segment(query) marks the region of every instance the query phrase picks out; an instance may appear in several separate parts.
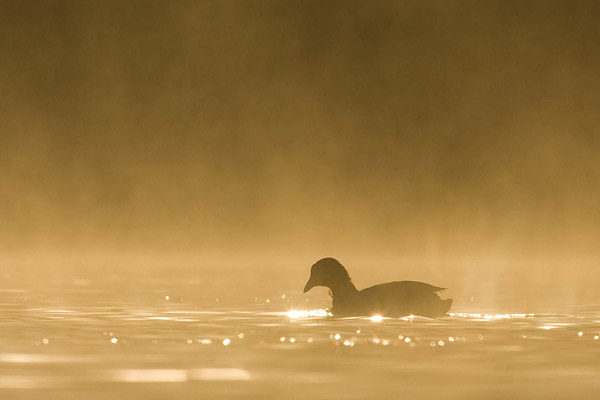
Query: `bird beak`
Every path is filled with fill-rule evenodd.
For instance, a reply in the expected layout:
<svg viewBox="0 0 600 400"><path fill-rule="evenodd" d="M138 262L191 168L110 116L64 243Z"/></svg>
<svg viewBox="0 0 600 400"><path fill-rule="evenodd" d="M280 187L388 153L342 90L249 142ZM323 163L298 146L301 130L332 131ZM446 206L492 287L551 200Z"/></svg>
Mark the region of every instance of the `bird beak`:
<svg viewBox="0 0 600 400"><path fill-rule="evenodd" d="M313 283L312 279L309 279L309 280L306 284L304 288L303 293L305 293L315 286L314 281Z"/></svg>

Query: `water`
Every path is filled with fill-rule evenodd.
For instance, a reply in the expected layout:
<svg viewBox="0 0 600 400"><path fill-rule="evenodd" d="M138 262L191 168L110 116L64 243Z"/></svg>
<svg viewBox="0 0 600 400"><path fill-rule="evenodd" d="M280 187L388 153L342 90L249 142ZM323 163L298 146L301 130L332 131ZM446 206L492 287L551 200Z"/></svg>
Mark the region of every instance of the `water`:
<svg viewBox="0 0 600 400"><path fill-rule="evenodd" d="M327 300L321 296L307 298L296 291L266 297L248 296L252 289L239 294L227 279L209 291L200 291L201 282L187 280L176 274L159 278L141 278L134 286L132 276L116 278L115 271L103 276L102 271L89 275L38 277L11 276L0 289L0 398L4 399L197 398L218 398L271 399L288 398L351 399L408 397L422 399L598 398L600 394L600 306L575 307L562 313L506 314L516 310L495 310L488 314L469 314L468 302L454 309L455 314L441 319L412 318L396 319L361 318L333 319L315 307ZM254 293L269 292L281 283L273 281Z"/></svg>

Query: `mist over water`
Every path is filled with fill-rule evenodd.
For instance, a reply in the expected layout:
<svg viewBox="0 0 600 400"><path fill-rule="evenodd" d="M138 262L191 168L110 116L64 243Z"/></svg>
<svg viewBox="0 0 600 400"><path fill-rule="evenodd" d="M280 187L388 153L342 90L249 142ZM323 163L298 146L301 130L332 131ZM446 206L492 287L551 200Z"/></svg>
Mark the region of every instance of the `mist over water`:
<svg viewBox="0 0 600 400"><path fill-rule="evenodd" d="M404 394L424 395L411 382L442 382L439 392L454 398L485 398L490 391L505 397L525 392L522 376L531 377L539 399L550 393L541 382L556 376L556 392L586 398L598 392L590 356L597 356L600 219L600 115L599 3L591 1L450 2L444 1L226 1L30 2L0 0L0 299L3 336L0 340L0 388L13 396L43 396L49 388L65 398L78 398L99 387L118 397L128 381L139 398L169 393L280 398L295 393L335 398L342 386L346 397L396 394L388 382L402 376ZM341 260L359 289L394 280L417 280L448 288L455 315L439 320L336 320L322 315L291 320L288 311L324 310L332 305L324 287L301 294L313 262L328 256ZM459 390L453 380L484 381ZM397 337L408 333L418 343L414 349ZM567 367L553 370L551 362L558 359ZM482 315L516 315L493 320ZM449 345L448 337L467 338ZM356 383L369 376L373 385ZM458 367L458 376L446 372Z"/></svg>

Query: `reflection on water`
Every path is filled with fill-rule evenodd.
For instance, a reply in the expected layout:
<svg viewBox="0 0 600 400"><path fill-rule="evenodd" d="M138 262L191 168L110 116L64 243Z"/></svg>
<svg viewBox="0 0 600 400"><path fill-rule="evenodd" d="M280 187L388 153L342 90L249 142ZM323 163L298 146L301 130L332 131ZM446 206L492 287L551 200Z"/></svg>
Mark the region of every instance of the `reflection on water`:
<svg viewBox="0 0 600 400"><path fill-rule="evenodd" d="M190 370L168 369L131 369L117 370L112 374L107 375L107 379L124 382L182 382L194 380L213 381L245 381L250 380L250 375L248 371L238 368L199 368Z"/></svg>
<svg viewBox="0 0 600 400"><path fill-rule="evenodd" d="M205 301L175 301L162 295L161 300L116 301L108 295L82 300L55 293L42 295L22 290L2 290L0 324L0 398L92 398L106 396L134 398L269 398L355 398L409 396L416 398L474 399L487 398L592 398L600 393L600 307L592 306L561 314L472 313L460 309L441 320L414 316L392 319L379 316L333 319L326 310L300 307L282 296L282 301L259 302L232 307Z"/></svg>

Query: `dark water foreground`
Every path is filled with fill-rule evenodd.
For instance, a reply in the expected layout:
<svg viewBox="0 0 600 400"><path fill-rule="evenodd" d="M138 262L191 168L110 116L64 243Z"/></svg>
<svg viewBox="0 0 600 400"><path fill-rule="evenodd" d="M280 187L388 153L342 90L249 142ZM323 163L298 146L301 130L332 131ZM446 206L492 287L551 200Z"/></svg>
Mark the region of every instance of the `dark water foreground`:
<svg viewBox="0 0 600 400"><path fill-rule="evenodd" d="M139 301L119 302L101 301L64 307L64 303L45 298L31 299L21 290L3 290L0 318L0 399L66 399L126 398L131 399L185 398L334 399L392 398L483 399L591 399L600 398L600 307L583 307L570 314L456 315L438 320L419 318L373 320L360 318L335 320L323 315L324 311L286 313L281 302L259 302L237 309L219 305L191 304L166 297L154 305L140 305Z"/></svg>

